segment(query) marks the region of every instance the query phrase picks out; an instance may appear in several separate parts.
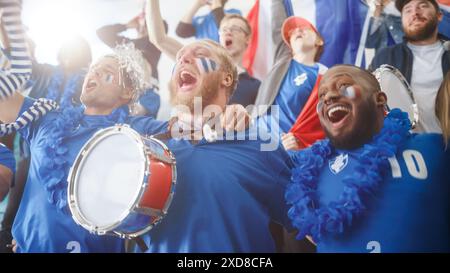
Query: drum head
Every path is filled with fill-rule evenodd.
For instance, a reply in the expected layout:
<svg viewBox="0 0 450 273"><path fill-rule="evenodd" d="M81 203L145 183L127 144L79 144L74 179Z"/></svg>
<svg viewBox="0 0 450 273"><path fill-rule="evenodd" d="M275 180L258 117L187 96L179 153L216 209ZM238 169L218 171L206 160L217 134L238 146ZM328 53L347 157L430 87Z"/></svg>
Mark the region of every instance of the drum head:
<svg viewBox="0 0 450 273"><path fill-rule="evenodd" d="M145 155L142 146L138 145L135 137L131 134L114 131L103 131L102 134L96 136L91 139L89 145L84 146L85 150L80 153L83 157L77 169L72 171L76 174L73 189L78 212L87 224L98 229L110 229L113 225L118 225L120 221L126 217L138 197L145 174Z"/></svg>
<svg viewBox="0 0 450 273"><path fill-rule="evenodd" d="M393 67L388 65L383 65L375 71L374 74L379 82L381 89L387 96L387 104L389 109L398 108L405 112L407 112L412 125L414 126L418 121L418 109L416 104L412 93L408 83L404 78L400 71Z"/></svg>

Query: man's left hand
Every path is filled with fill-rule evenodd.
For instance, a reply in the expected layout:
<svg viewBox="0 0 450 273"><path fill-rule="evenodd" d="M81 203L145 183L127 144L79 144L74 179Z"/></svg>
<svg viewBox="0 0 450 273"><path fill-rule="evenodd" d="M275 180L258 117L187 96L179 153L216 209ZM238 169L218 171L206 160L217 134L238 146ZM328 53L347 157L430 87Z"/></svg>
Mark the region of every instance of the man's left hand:
<svg viewBox="0 0 450 273"><path fill-rule="evenodd" d="M235 104L231 105L227 105L224 113L221 117L221 126L227 131L238 131L236 132L244 131L250 126L251 120L251 116L243 106L239 104Z"/></svg>

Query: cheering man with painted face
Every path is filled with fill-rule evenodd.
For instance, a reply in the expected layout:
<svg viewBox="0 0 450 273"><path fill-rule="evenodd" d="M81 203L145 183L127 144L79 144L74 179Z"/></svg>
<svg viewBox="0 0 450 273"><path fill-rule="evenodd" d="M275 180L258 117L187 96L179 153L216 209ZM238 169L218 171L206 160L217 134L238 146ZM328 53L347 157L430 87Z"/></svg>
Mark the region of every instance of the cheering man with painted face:
<svg viewBox="0 0 450 273"><path fill-rule="evenodd" d="M177 162L177 190L167 215L160 224L145 235L144 239L149 248L148 252L274 252L275 248L268 225L270 218L288 227L287 208L283 200L284 190L290 176L290 159L280 145L275 151L261 151L261 140L251 140L249 132L231 139L220 134L216 142L208 142L203 136L195 141L181 138L168 140L167 145L175 155ZM199 118L208 120L208 113L224 109L235 88L237 79L237 71L232 59L224 48L212 41L199 41L183 47L177 54L176 63L170 83L171 97L172 102L185 110L188 120L196 120L195 112L204 114ZM196 97L202 97L201 103L196 103Z"/></svg>
<svg viewBox="0 0 450 273"><path fill-rule="evenodd" d="M292 183L287 187L286 200L291 206L289 214L293 224L299 231L298 239L310 236L317 245L318 252L446 252L450 251L449 236L450 225L449 188L448 184L450 157L449 149L445 151L441 134L410 134L410 125L407 114L395 109L385 116L386 95L380 91L379 84L371 74L359 68L346 65L332 67L324 76L319 87L319 101L317 109L321 124L328 138L315 144L310 148L297 152L293 157L296 166L293 170Z"/></svg>

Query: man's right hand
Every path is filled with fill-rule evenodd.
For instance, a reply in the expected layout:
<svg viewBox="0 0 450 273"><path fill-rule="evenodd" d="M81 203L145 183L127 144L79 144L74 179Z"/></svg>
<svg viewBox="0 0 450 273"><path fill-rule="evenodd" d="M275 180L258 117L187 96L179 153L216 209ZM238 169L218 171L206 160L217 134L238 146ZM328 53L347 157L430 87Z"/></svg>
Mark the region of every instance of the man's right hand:
<svg viewBox="0 0 450 273"><path fill-rule="evenodd" d="M298 150L301 148L295 136L291 133L286 133L288 134L282 134L281 137L282 143L286 151L287 150Z"/></svg>
<svg viewBox="0 0 450 273"><path fill-rule="evenodd" d="M126 24L127 29L138 29L139 27L139 16L137 16L135 17L128 22Z"/></svg>
<svg viewBox="0 0 450 273"><path fill-rule="evenodd" d="M212 1L210 0L196 0L196 6L201 7L206 5L210 5Z"/></svg>
<svg viewBox="0 0 450 273"><path fill-rule="evenodd" d="M9 228L4 228L0 230L0 253L12 253L12 241L13 239L11 233L11 229Z"/></svg>
<svg viewBox="0 0 450 273"><path fill-rule="evenodd" d="M374 15L375 17L379 17L380 16L382 11L384 10L385 6L389 4L392 0L373 0L374 4L375 4L375 8Z"/></svg>
<svg viewBox="0 0 450 273"><path fill-rule="evenodd" d="M12 251L12 252L16 253L17 251L17 243L15 239L12 239L11 243Z"/></svg>

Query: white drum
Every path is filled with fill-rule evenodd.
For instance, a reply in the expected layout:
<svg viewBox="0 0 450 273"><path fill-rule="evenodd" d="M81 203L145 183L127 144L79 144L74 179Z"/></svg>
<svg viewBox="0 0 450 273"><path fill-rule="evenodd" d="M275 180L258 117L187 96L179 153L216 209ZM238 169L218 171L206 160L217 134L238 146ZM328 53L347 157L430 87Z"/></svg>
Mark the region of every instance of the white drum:
<svg viewBox="0 0 450 273"><path fill-rule="evenodd" d="M387 94L387 102L388 110L395 108L398 108L405 112L407 112L413 128L416 126L419 119L419 114L418 107L416 103L412 92L410 87L408 83L402 74L399 70L389 65L381 65L381 66L373 72L379 83L383 92Z"/></svg>
<svg viewBox="0 0 450 273"><path fill-rule="evenodd" d="M108 234L130 239L141 235L148 231L160 221L165 215L173 197L176 180L176 171L175 160L172 154L165 145L157 139L144 137L125 125L117 125L99 131L84 145L71 168L68 181L68 197L70 210L76 223L80 225L92 233L100 235Z"/></svg>

